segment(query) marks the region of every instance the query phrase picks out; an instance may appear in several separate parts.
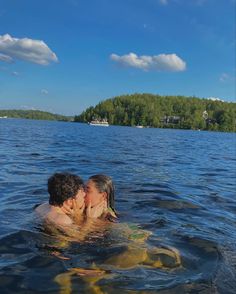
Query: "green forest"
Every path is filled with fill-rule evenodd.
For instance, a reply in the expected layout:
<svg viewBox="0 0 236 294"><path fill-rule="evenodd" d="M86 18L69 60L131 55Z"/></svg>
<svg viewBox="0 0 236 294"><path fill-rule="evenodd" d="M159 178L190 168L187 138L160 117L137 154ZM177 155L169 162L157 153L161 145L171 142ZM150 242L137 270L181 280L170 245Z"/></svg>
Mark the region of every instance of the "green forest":
<svg viewBox="0 0 236 294"><path fill-rule="evenodd" d="M0 117L16 118L32 119L41 120L49 120L68 121L73 120L73 118L57 114L55 114L48 112L36 110L0 110Z"/></svg>
<svg viewBox="0 0 236 294"><path fill-rule="evenodd" d="M215 101L208 99L201 99L196 97L174 96L164 96L149 94L133 94L131 95L124 95L105 100L101 102L94 107L90 107L79 115L75 116L74 121L79 122L88 122L94 119L107 119L109 124L113 125L132 126L136 126L140 125L144 127L171 128L220 131L231 132L236 132L236 103L232 102Z"/></svg>

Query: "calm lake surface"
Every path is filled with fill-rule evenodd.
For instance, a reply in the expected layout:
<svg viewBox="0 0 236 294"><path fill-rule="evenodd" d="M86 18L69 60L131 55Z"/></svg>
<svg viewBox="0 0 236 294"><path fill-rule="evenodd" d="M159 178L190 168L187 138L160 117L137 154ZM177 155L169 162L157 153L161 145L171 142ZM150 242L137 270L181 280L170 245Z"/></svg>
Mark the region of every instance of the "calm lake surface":
<svg viewBox="0 0 236 294"><path fill-rule="evenodd" d="M143 129L116 126L104 127L89 126L84 124L10 119L0 119L0 161L1 165L0 178L0 293L229 293L235 293L236 289L236 135L231 133L155 129L151 128ZM161 248L174 248L179 251L181 258L181 266L170 268L155 268L141 263L128 269L117 268L106 264L106 259L119 252L125 246L119 244L119 236L104 236L89 242L81 243L72 242L60 247L60 252L69 259L62 260L52 254L52 237L40 230L36 222L33 209L34 205L48 200L47 187L47 178L57 171L66 171L78 174L85 180L90 176L97 173L105 173L113 178L116 188L116 208L120 215L120 224L131 223L151 232L145 246ZM70 276L70 285L63 289L54 279L74 267L91 268L93 264L110 272L97 279L88 279L75 275Z"/></svg>

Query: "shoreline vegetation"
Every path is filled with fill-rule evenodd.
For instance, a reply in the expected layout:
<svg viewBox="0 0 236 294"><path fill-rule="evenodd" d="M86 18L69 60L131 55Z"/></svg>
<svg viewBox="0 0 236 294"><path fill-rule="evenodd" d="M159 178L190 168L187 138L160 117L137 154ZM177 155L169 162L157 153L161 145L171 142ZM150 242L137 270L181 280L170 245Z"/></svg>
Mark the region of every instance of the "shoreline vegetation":
<svg viewBox="0 0 236 294"><path fill-rule="evenodd" d="M180 129L201 130L231 132L236 132L236 102L226 102L219 100L203 99L195 97L175 96L164 96L149 94L133 94L131 95L124 95L104 100L94 106L89 107L79 115L74 116L66 116L38 110L0 110L0 118L18 118L42 120L49 120L71 122L88 123L94 120L100 121L105 120L111 125L130 126L138 127L167 128Z"/></svg>
<svg viewBox="0 0 236 294"><path fill-rule="evenodd" d="M15 110L17 109L11 110L1 110L0 108L0 118L21 118L25 119L44 120L64 121L74 121L74 117L72 115L71 117L58 114L54 114L49 112L38 110Z"/></svg>
<svg viewBox="0 0 236 294"><path fill-rule="evenodd" d="M90 107L79 115L75 117L74 121L87 123L95 119L101 120L106 119L110 125L132 126L141 127L167 128L201 130L232 132L236 132L236 103L232 102L226 102L219 100L203 99L195 97L175 96L164 96L149 94L133 94L131 95L124 95L105 100L101 102L94 107Z"/></svg>

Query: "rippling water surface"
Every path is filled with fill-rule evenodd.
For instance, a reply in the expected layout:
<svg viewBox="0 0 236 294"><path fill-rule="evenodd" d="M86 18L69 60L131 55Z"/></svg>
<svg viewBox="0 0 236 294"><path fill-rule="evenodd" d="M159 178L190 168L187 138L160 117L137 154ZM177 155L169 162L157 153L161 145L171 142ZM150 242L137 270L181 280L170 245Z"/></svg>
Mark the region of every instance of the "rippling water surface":
<svg viewBox="0 0 236 294"><path fill-rule="evenodd" d="M70 123L8 119L2 120L0 122L0 159L1 165L0 180L1 196L0 213L0 293L158 293L235 293L236 284L236 134L228 133L154 129L144 129L111 126L107 128ZM59 242L41 231L36 224L33 209L34 205L48 200L47 187L47 178L57 171L66 171L76 173L86 180L91 174L104 173L113 177L116 188L116 207L120 214L120 224L134 223L140 228L151 232L145 246L152 248L174 248L180 253L181 265L172 267L155 267L142 263L123 269L105 263L110 257L120 253L126 245L120 242L118 234L114 236L105 236L83 244L74 242L61 246L61 253L69 258L64 260L52 255L52 248ZM86 278L70 273L69 269L74 267L87 268L95 267L106 270L106 274L99 277Z"/></svg>

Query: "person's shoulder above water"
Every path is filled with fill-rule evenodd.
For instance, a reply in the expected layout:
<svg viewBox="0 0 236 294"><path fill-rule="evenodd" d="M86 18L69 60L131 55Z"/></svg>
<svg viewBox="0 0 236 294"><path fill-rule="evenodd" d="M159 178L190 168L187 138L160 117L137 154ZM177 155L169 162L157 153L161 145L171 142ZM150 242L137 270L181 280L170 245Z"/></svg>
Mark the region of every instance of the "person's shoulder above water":
<svg viewBox="0 0 236 294"><path fill-rule="evenodd" d="M63 212L62 212L60 208L58 210L58 208L47 203L44 203L36 207L35 211L39 217L46 221L51 222L49 223L54 223L58 225L70 225L73 223L72 219Z"/></svg>
<svg viewBox="0 0 236 294"><path fill-rule="evenodd" d="M34 207L34 209L38 216L43 217L41 218L47 217L45 216L49 213L50 209L50 205L47 203L42 203L44 204L40 204Z"/></svg>

